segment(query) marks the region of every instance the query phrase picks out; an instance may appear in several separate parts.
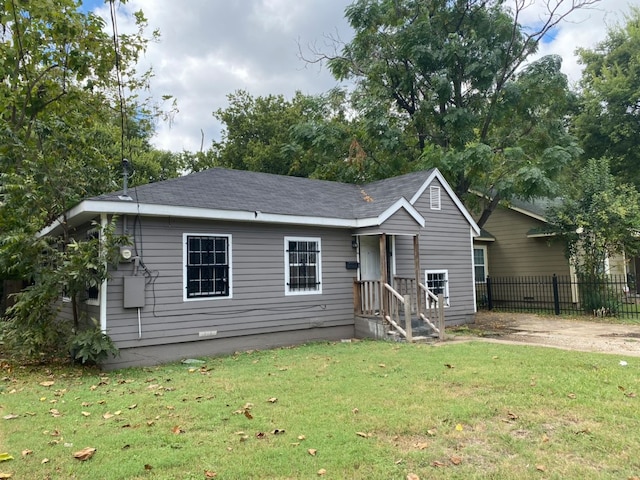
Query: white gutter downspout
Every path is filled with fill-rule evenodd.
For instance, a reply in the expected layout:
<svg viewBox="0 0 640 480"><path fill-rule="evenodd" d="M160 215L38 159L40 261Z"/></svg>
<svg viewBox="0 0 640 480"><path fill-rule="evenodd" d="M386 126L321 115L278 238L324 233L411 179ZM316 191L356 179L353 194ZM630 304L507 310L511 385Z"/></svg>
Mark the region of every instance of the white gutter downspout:
<svg viewBox="0 0 640 480"><path fill-rule="evenodd" d="M100 327L102 332L106 334L107 326L107 279L105 278L102 283L100 287L99 318L100 316ZM107 215L103 212L100 217L101 221L101 234L100 238L101 246L104 244L104 232L107 225Z"/></svg>

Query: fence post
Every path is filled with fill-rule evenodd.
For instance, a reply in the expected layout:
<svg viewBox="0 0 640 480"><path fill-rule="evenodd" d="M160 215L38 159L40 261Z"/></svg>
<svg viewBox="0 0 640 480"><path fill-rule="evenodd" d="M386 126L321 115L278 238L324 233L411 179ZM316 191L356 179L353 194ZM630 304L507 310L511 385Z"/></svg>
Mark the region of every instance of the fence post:
<svg viewBox="0 0 640 480"><path fill-rule="evenodd" d="M411 297L408 295L404 295L404 314L405 322L406 340L411 343L412 339L412 325L411 320L412 322L411 313Z"/></svg>
<svg viewBox="0 0 640 480"><path fill-rule="evenodd" d="M554 306L554 310L556 315L560 315L559 289L558 288L558 279L555 273L554 272L552 279L553 288Z"/></svg>
<svg viewBox="0 0 640 480"><path fill-rule="evenodd" d="M444 296L440 293L438 296L437 309L438 307L438 320L439 338L440 342L445 340L445 326L444 303Z"/></svg>
<svg viewBox="0 0 640 480"><path fill-rule="evenodd" d="M487 302L488 310L492 310L493 308L492 293L491 283L491 279L488 275L486 278L486 288Z"/></svg>

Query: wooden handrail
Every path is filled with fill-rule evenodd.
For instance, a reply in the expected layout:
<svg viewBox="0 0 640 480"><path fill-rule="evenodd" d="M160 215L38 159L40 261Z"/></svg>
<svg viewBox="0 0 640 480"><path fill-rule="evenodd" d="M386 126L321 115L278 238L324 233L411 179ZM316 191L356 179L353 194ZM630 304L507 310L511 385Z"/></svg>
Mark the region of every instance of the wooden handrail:
<svg viewBox="0 0 640 480"><path fill-rule="evenodd" d="M385 290L386 289L390 292L404 305L405 301L403 296L399 294L396 290L387 283L385 283L384 286Z"/></svg>
<svg viewBox="0 0 640 480"><path fill-rule="evenodd" d="M428 297L433 300L437 302L438 298L437 296L430 291L428 287L427 287L423 284L419 282L418 281L418 286L424 291L425 291Z"/></svg>

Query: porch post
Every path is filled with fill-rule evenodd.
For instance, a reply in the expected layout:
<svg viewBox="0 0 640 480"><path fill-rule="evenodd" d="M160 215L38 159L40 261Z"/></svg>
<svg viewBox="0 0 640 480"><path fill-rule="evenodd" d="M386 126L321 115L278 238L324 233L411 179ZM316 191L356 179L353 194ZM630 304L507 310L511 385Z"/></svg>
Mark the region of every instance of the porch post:
<svg viewBox="0 0 640 480"><path fill-rule="evenodd" d="M380 234L380 264L381 286L380 284L381 297L382 317L384 318L385 315L389 314L389 309L388 294L384 286L385 283L388 283L387 274L387 266L386 243L386 234Z"/></svg>
<svg viewBox="0 0 640 480"><path fill-rule="evenodd" d="M416 285L416 301L417 315L419 316L422 311L422 292L419 284L421 281L420 251L419 248L419 234L416 234L413 238L414 262Z"/></svg>

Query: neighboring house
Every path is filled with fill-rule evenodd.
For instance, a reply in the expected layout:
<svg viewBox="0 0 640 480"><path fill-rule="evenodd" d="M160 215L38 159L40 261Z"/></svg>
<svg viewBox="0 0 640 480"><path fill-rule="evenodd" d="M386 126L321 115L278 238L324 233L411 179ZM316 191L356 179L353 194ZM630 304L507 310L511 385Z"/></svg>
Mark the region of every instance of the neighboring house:
<svg viewBox="0 0 640 480"><path fill-rule="evenodd" d="M239 350L293 344L312 340L350 338L356 335L354 308L355 280L414 278L419 270L420 280L445 297L446 323L451 325L474 321L475 301L472 243L480 229L437 170L417 172L361 186L251 172L216 168L171 180L140 186L129 190L86 199L66 213L65 220L79 238L90 233L91 222L104 225L116 214L118 231L131 237L131 249L124 249L120 265L83 306L96 319L120 349L120 356L106 365L111 368L132 365L146 365L187 357L227 353ZM61 227L58 221L40 233L57 234Z"/></svg>
<svg viewBox="0 0 640 480"><path fill-rule="evenodd" d="M553 204L553 200L545 199L539 199L529 202L514 200L507 206L499 205L484 225L480 235L474 239L474 263L476 267L476 281L480 281L487 276L502 277L569 275L575 274L565 254L564 246L559 242L554 242L550 234L540 233L547 224L545 216L547 209ZM607 260L606 270L607 274L624 275L629 273L623 256L618 256Z"/></svg>
<svg viewBox="0 0 640 480"><path fill-rule="evenodd" d="M507 205L499 205L483 227L479 236L474 239L474 261L477 299L482 306L486 301L486 277L500 279L501 287L498 301L545 302L553 300L548 293L541 295L535 287L538 278L542 284L548 281L554 275L562 279L567 286L560 291L561 302L577 303L579 298L575 271L567 257L562 243L553 241L553 235L542 233L547 223L545 216L547 210L555 201L547 199L538 199L530 202L514 200ZM629 266L623 254L606 260L605 273L621 278L629 274ZM531 289L525 286L532 285Z"/></svg>

